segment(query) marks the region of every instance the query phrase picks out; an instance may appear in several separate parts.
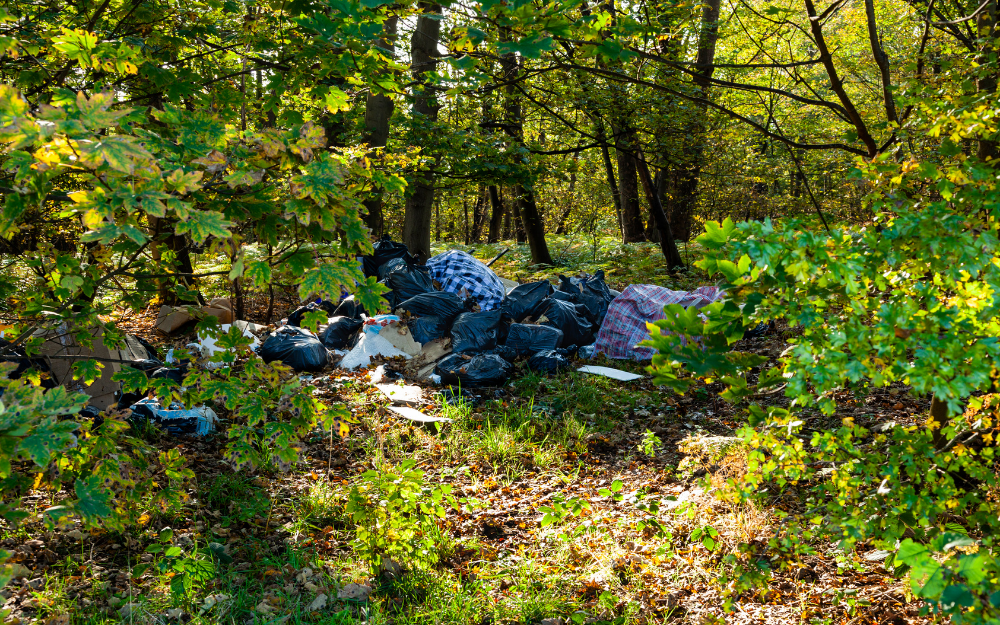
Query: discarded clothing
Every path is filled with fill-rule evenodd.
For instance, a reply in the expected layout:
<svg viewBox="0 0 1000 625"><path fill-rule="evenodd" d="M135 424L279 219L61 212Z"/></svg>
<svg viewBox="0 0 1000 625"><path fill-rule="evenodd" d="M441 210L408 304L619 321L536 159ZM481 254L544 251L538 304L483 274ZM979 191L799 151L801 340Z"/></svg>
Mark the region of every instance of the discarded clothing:
<svg viewBox="0 0 1000 625"><path fill-rule="evenodd" d="M656 350L636 345L650 337L647 324L665 318L664 307L669 304L680 304L686 308L690 307L701 308L723 297L724 291L716 287L701 287L691 292L671 290L653 285L630 285L611 303L595 344L595 352L604 354L610 358L644 360L651 359Z"/></svg>
<svg viewBox="0 0 1000 625"><path fill-rule="evenodd" d="M270 335L259 349L260 356L266 362L272 362L278 360L297 371L309 371L316 372L320 371L327 365L328 359L326 347L313 333L305 329L292 326L285 326Z"/></svg>
<svg viewBox="0 0 1000 625"><path fill-rule="evenodd" d="M489 311L500 306L505 296L506 289L495 273L483 263L467 253L456 250L450 250L434 257L427 261L430 276L441 285L442 291L460 294L464 291L477 300L482 311Z"/></svg>

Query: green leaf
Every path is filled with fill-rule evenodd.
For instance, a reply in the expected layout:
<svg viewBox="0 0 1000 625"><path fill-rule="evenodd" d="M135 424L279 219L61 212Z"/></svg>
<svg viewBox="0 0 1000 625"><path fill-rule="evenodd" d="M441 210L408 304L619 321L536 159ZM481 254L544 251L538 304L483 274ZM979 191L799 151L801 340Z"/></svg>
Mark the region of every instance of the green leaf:
<svg viewBox="0 0 1000 625"><path fill-rule="evenodd" d="M197 243L202 243L210 236L222 239L228 238L230 234L230 228L234 225L220 213L213 211L193 211L185 220L178 223L175 230L178 235L190 233L193 240Z"/></svg>
<svg viewBox="0 0 1000 625"><path fill-rule="evenodd" d="M75 493L78 499L73 506L82 517L90 520L107 517L111 514L110 502L111 494L103 485L102 480L96 476L91 476L85 479L76 479L74 487Z"/></svg>

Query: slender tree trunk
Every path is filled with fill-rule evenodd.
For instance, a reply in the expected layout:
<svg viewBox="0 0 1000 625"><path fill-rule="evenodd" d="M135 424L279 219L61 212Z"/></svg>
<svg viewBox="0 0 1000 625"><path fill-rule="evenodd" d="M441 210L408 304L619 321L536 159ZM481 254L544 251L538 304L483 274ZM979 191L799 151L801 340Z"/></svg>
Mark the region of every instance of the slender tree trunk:
<svg viewBox="0 0 1000 625"><path fill-rule="evenodd" d="M385 94L369 92L366 99L364 143L373 150L386 147L390 132L390 121L394 106L392 98ZM372 231L374 238L379 238L383 234L384 228L383 203L383 189L375 188L368 199L364 200L363 204L366 210L365 222ZM387 52L390 57L395 57L395 39L397 31L398 17L394 15L387 18L383 25L383 37L377 42L377 46Z"/></svg>
<svg viewBox="0 0 1000 625"><path fill-rule="evenodd" d="M503 221L505 210L500 198L498 190L495 185L488 185L488 191L491 207L491 216L489 228L488 239L488 243L497 243L500 239L502 232Z"/></svg>
<svg viewBox="0 0 1000 625"><path fill-rule="evenodd" d="M602 158L604 163L609 189L611 190L614 208L620 233L624 236L620 194L619 188L615 178L615 174L607 144L606 143L601 145Z"/></svg>
<svg viewBox="0 0 1000 625"><path fill-rule="evenodd" d="M482 236L483 227L486 219L486 210L487 196L485 184L479 184L478 193L473 207L472 230L470 237L473 243L478 243Z"/></svg>
<svg viewBox="0 0 1000 625"><path fill-rule="evenodd" d="M639 197L639 186L634 154L637 147L631 140L631 133L625 127L615 127L616 145L623 238L623 242L628 243L646 241Z"/></svg>
<svg viewBox="0 0 1000 625"><path fill-rule="evenodd" d="M531 187L518 183L514 188L515 202L526 239L530 249L533 264L554 265L546 243L544 224ZM505 103L505 130L514 141L523 146L524 140L522 109L516 97L513 82L516 78L519 68L519 63L514 53L508 53L501 56L504 78L507 83Z"/></svg>
<svg viewBox="0 0 1000 625"><path fill-rule="evenodd" d="M412 74L417 84L413 89L413 109L414 124L419 127L436 122L440 108L431 86L425 80L427 74L436 70L437 66L441 5L421 1L419 5L423 12L418 19L411 43ZM418 171L413 186L413 193L406 199L402 241L408 246L410 253L424 263L430 256L430 229L435 190L430 174ZM421 134L429 131L424 127Z"/></svg>
<svg viewBox="0 0 1000 625"><path fill-rule="evenodd" d="M664 213L656 187L650 175L648 167L641 152L637 152L635 159L636 167L647 195L653 218L657 224L659 231L661 248L670 269L685 266L680 255L668 221Z"/></svg>

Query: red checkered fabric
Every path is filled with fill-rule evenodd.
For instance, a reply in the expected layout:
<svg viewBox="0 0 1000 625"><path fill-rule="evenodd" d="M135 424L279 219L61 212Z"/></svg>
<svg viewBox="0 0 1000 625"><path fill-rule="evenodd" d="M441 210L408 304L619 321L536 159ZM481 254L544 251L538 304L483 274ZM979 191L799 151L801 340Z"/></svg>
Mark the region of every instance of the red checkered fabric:
<svg viewBox="0 0 1000 625"><path fill-rule="evenodd" d="M594 352L606 354L609 358L644 360L651 359L656 350L635 346L651 337L646 324L665 318L664 307L669 304L680 304L687 308L692 306L700 308L722 298L725 292L716 287L700 287L693 291L673 291L657 285L629 285L610 305L607 314L598 334Z"/></svg>

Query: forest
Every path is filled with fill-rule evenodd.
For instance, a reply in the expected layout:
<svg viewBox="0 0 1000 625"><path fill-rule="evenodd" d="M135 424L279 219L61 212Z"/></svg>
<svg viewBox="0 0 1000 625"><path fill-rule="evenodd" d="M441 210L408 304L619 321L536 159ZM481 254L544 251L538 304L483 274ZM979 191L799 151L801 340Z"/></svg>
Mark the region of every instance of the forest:
<svg viewBox="0 0 1000 625"><path fill-rule="evenodd" d="M0 613L4 625L205 624L531 625L1000 623L1000 464L1000 187L1000 6L992 0L3 0L0 9Z"/></svg>

